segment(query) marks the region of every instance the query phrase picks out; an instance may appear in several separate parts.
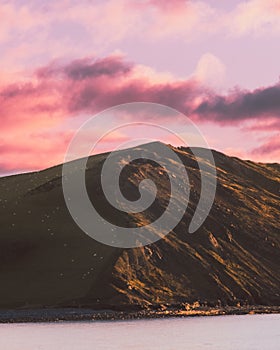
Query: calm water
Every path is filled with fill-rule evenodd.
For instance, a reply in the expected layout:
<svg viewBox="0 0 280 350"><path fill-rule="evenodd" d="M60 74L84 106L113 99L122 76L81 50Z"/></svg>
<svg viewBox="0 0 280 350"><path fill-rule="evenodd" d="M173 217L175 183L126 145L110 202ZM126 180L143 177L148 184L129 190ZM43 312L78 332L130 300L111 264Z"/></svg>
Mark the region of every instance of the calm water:
<svg viewBox="0 0 280 350"><path fill-rule="evenodd" d="M125 321L61 323L57 324L28 324L0 325L0 350L7 350L68 350L73 349L77 350L114 349L158 349L162 350L169 349L187 349L196 350L201 349L230 350L244 350L275 350L280 349L280 315L247 315L242 316L198 317L191 318Z"/></svg>

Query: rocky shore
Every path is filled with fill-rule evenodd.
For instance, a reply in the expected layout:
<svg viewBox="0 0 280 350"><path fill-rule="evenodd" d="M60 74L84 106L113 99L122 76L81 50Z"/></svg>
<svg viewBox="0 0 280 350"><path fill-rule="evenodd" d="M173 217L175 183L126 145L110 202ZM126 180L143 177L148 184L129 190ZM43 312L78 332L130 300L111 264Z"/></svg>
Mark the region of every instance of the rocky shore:
<svg viewBox="0 0 280 350"><path fill-rule="evenodd" d="M108 309L98 310L79 308L48 309L10 310L0 310L0 323L28 323L73 321L103 321L124 320L147 319L159 318L178 317L209 316L232 315L259 314L263 314L280 313L280 306L266 306L258 305L256 306L248 306L234 307L230 306L213 308L201 307L191 309L170 307L163 306L157 310L147 309L139 310L117 311Z"/></svg>

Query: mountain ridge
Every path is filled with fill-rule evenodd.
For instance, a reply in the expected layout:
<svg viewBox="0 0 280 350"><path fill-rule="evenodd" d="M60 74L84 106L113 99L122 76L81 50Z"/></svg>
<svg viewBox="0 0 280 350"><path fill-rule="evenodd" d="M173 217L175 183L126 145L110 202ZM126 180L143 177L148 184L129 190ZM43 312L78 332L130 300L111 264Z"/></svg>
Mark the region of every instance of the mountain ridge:
<svg viewBox="0 0 280 350"><path fill-rule="evenodd" d="M228 158L235 159L240 161L249 162L262 165L271 166L280 169L280 163L274 162L258 162L251 159L245 159L235 156L231 155L227 155L227 154L221 151L219 151L213 148L209 148L210 151L215 154L219 154L227 157ZM33 170L22 172L5 175L0 175L0 179L7 178L15 176L25 175L43 172L43 171L62 166L65 163L59 163L46 168L41 169L37 170ZM136 148L139 146L152 145L150 144L157 143L164 144L163 142L159 141L153 141L155 142L150 142L131 147L118 150L119 151ZM167 144L165 145L175 149L181 149L179 148L186 149L204 149L201 147L190 147L180 146L176 147L171 144ZM115 152L113 151L106 151L101 153L90 155L90 157L99 156L103 156L108 155L112 152ZM74 162L80 159L75 159L77 160L72 160L69 162ZM83 157L86 158L88 157Z"/></svg>
<svg viewBox="0 0 280 350"><path fill-rule="evenodd" d="M196 160L189 149L170 146L183 162L188 172L192 189L188 210L176 228L161 240L147 247L128 249L113 248L97 242L86 235L77 227L66 208L61 185L61 165L56 166L37 172L9 176L0 178L0 223L1 227L0 242L0 282L0 308L87 306L98 308L108 306L113 307L150 306L162 304L195 303L233 305L240 303L271 305L280 305L279 288L280 284L279 265L280 232L279 225L280 165L257 163L227 156L217 151L213 152L216 164L218 185L215 201L210 213L203 226L193 235L185 234L199 198L200 186L200 175ZM86 175L88 193L97 210L114 223L121 226L139 225L151 222L164 212L168 195L168 179L161 168L148 161L130 164L123 172L124 179L120 182L122 191L130 201L138 197L138 183L146 176L155 181L161 190L154 204L146 212L130 215L121 215L106 203L100 181L100 171L109 152L89 157ZM152 145L146 144L134 147L146 149ZM125 149L117 152L121 158Z"/></svg>

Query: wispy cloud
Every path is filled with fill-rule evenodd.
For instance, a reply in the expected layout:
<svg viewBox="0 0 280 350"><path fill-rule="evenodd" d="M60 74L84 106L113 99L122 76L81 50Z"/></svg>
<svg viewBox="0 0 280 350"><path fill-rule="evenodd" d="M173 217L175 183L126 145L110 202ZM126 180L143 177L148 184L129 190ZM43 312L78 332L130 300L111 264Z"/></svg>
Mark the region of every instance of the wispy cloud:
<svg viewBox="0 0 280 350"><path fill-rule="evenodd" d="M226 20L231 30L233 35L238 36L248 35L252 34L256 36L278 34L280 34L280 4L278 0L252 0L248 1L243 1L239 3L233 11L225 15Z"/></svg>
<svg viewBox="0 0 280 350"><path fill-rule="evenodd" d="M261 88L251 91L236 91L231 93L226 96L218 95L211 95L203 102L199 106L195 111L199 117L223 122L232 122L232 123L248 119L261 119L280 118L280 83L278 83L273 86Z"/></svg>
<svg viewBox="0 0 280 350"><path fill-rule="evenodd" d="M214 125L238 125L241 129L247 126L247 133L266 131L267 135L272 137L279 130L280 102L280 87L278 83L273 86L260 88L250 91L237 90L226 95L219 95L194 78L184 80L168 79L154 71L147 76L139 74L144 68L130 62L120 56L116 55L103 58L87 58L64 63L55 61L46 66L36 69L30 77L30 81L10 84L3 84L0 88L0 114L1 128L0 147L2 168L13 169L17 168L36 169L62 162L67 143L74 131L72 121L82 115L91 115L104 109L118 104L139 101L152 102L164 104L174 108L186 114L199 123L204 122L210 122ZM263 146L254 150L251 155L270 154L277 157L278 138L274 138L264 142ZM66 120L70 121L68 127L61 127ZM243 124L250 120L250 127Z"/></svg>
<svg viewBox="0 0 280 350"><path fill-rule="evenodd" d="M261 157L268 155L268 154L274 157L276 158L274 159L280 159L280 132L278 132L278 133L269 138L259 146L252 150L252 152L251 152L253 156L263 156Z"/></svg>
<svg viewBox="0 0 280 350"><path fill-rule="evenodd" d="M97 51L101 48L107 48L112 42L116 43L129 38L143 38L147 41L179 37L185 41L192 40L198 36L205 37L218 33L237 36L266 33L280 33L280 8L278 0L252 0L239 2L233 10L227 11L217 7L211 6L205 1L187 1L177 0L169 1L147 0L109 0L94 2L90 2L86 0L77 1L73 0L57 2L24 2L13 0L9 2L0 2L0 43L18 43L18 39L25 48L25 54L31 53L44 54L49 58L78 53L85 55L90 47Z"/></svg>

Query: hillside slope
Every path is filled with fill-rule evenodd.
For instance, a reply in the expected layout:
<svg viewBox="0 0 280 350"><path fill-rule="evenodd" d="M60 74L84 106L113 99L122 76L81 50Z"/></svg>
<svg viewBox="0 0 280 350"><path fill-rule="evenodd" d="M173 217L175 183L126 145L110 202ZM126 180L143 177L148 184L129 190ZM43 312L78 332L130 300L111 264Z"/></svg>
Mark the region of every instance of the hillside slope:
<svg viewBox="0 0 280 350"><path fill-rule="evenodd" d="M279 224L280 202L280 175L279 164L263 164L240 160L214 151L218 180L216 198L210 214L200 229L194 234L187 233L188 226L198 201L200 190L200 174L195 159L188 148L173 148L186 166L192 190L188 209L178 226L163 239L149 246L131 249L124 249L109 247L95 241L83 233L73 221L66 207L62 192L62 167L58 166L43 171L0 178L0 308L19 308L54 307L82 305L98 308L112 307L119 308L137 305L146 306L151 305L202 302L210 305L243 303L273 305L280 305L280 228ZM97 210L106 218L115 224L123 226L140 225L154 220L164 211L169 195L168 178L161 167L150 161L133 162L124 169L120 183L124 195L129 199L137 199L139 182L147 176L158 184L158 195L154 204L147 211L137 214L123 214L109 206L104 197L100 182L100 172L107 153L90 157L86 175L88 192ZM119 151L118 155L120 160L124 151ZM173 175L180 178L180 173Z"/></svg>

